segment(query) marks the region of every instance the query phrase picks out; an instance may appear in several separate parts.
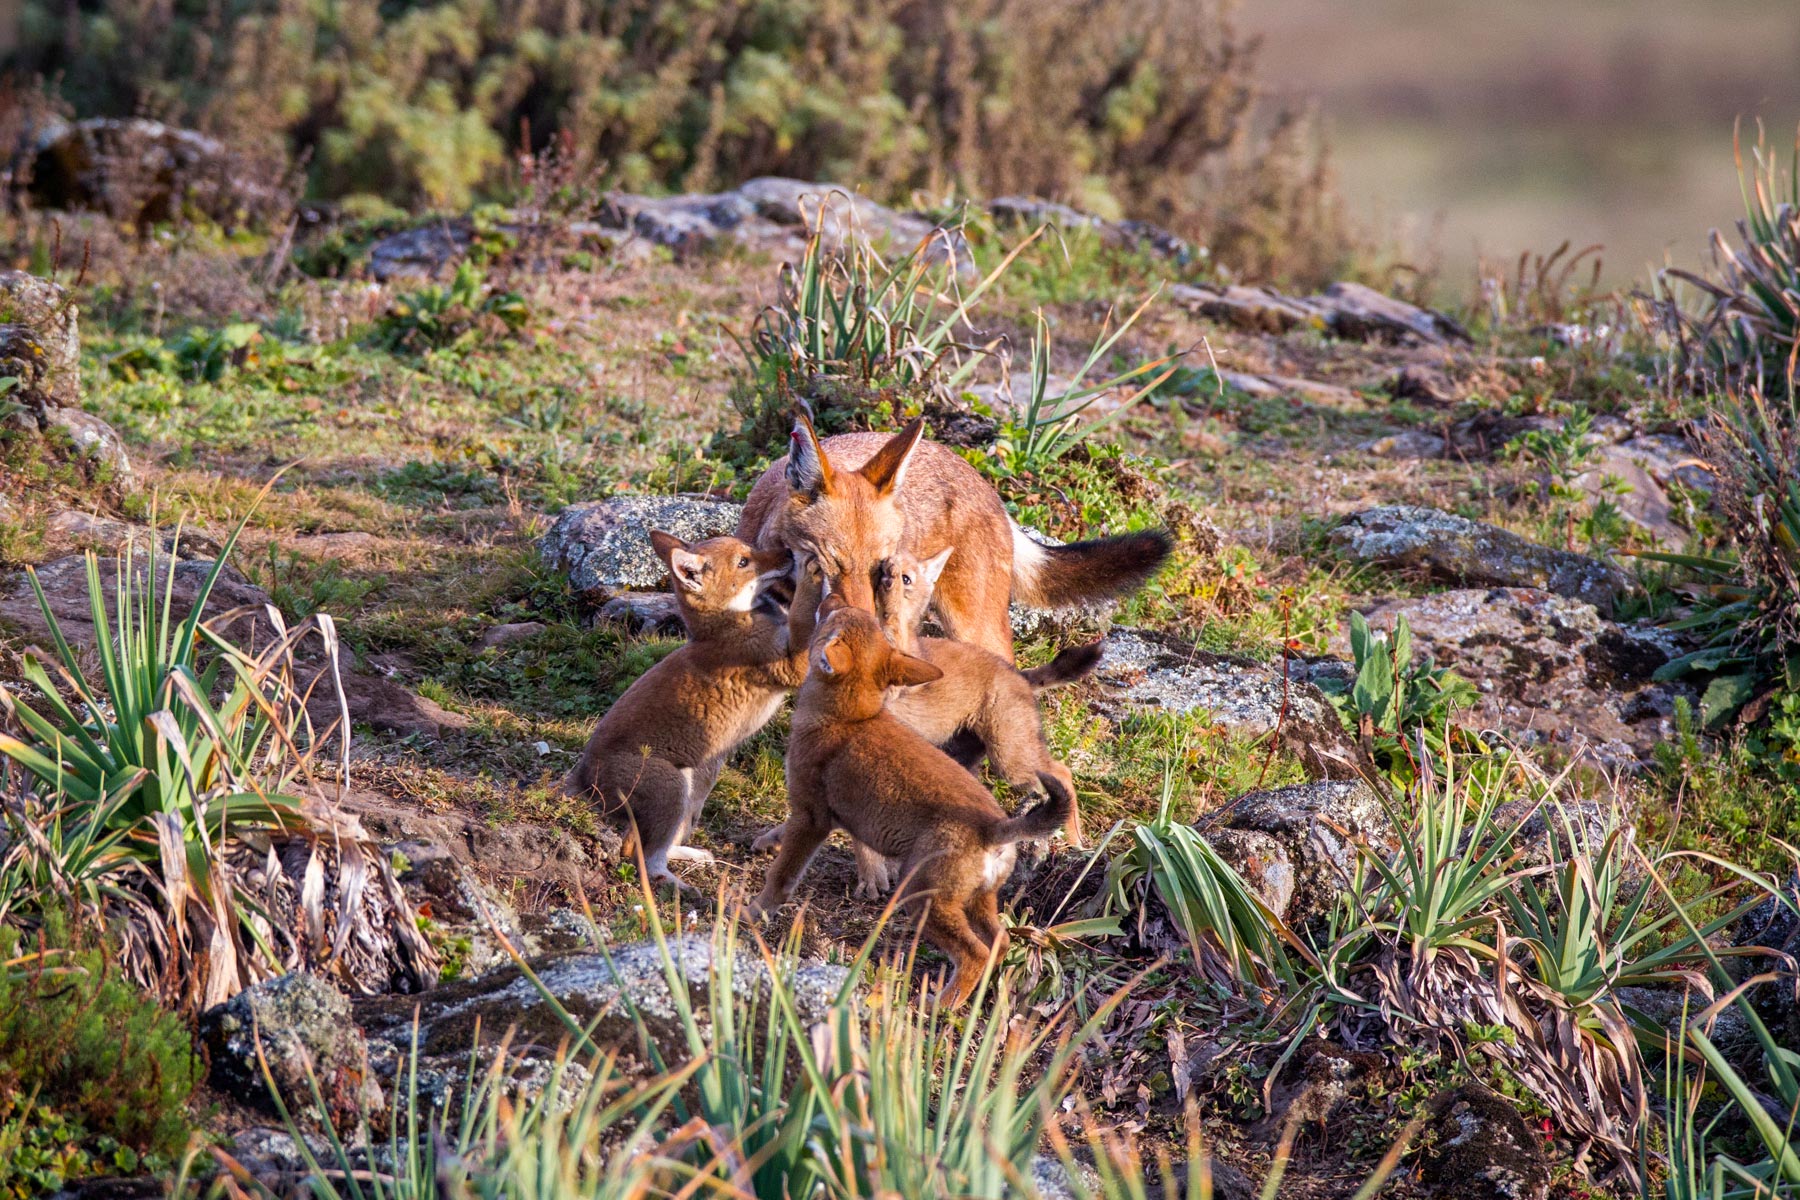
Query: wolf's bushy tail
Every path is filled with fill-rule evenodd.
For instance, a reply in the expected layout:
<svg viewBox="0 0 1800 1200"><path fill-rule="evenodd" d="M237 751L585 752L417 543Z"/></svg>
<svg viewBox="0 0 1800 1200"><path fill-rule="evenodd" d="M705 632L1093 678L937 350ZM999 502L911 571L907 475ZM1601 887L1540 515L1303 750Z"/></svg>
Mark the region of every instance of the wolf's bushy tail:
<svg viewBox="0 0 1800 1200"><path fill-rule="evenodd" d="M1023 840L1049 837L1067 821L1074 808L1075 796L1054 774L1039 771L1038 778L1048 796L1014 817L997 825L989 841L993 845L1003 845Z"/></svg>
<svg viewBox="0 0 1800 1200"><path fill-rule="evenodd" d="M1014 523L1012 527L1013 549L1013 598L1030 607L1049 609L1068 608L1127 595L1143 585L1163 563L1172 549L1172 539L1162 530L1143 531L1058 545L1041 545Z"/></svg>
<svg viewBox="0 0 1800 1200"><path fill-rule="evenodd" d="M1021 672L1034 690L1038 691L1075 682L1093 671L1102 659L1103 641L1096 641L1085 645L1062 649L1048 664Z"/></svg>

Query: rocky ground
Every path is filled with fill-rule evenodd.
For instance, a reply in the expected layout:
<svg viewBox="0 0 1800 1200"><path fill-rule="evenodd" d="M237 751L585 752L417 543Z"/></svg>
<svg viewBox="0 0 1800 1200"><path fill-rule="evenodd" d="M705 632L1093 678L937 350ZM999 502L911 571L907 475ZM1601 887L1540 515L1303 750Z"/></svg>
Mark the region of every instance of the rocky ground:
<svg viewBox="0 0 1800 1200"><path fill-rule="evenodd" d="M91 642L81 550L174 549L177 594L195 585L234 521L248 519L215 611L271 604L289 619L329 611L343 634L350 774L318 785L389 852L442 960L443 985L420 995L352 995L303 977L263 984L205 1019L217 1128L271 1171L292 1154L250 1066L245 1030L272 1033L277 1084L298 1091L301 1045L341 1117L395 1084L417 1011L431 1088L461 1072L475 1023L553 1045L509 952L540 957L540 977L583 1016L619 1023L623 991L654 1013L663 976L640 959L645 915L615 834L555 790L595 718L673 642L649 528L696 536L731 530L756 465L708 438L739 428L740 338L805 243L808 186L763 179L717 197L611 197L591 220L555 224L456 217L385 234L344 227L286 243L124 244L77 220L103 252L70 297L16 272L0 283L41 343L42 383L9 412L0 626L14 648L47 632L21 566L30 563L70 639ZM1350 674L1346 614L1387 630L1403 615L1421 655L1473 683L1476 701L1456 717L1472 734L1575 767L1584 798L1662 819L1673 791L1659 748L1675 742L1691 690L1652 677L1684 645L1658 622L1681 598L1630 554L1712 537L1687 414L1616 325L1454 319L1348 283L1302 298L1229 283L1177 239L1033 202L1000 201L932 244L977 280L1037 221L1059 221L995 286L977 332L1020 340L1038 309L1052 322L1055 369L1071 373L1113 307L1164 287L1115 350L1116 367L1187 349L1177 373L1057 465L993 474L1020 519L1062 539L1157 522L1177 532L1179 561L1159 582L1112 615L1018 614L1022 659L1041 662L1065 639L1104 631L1106 658L1094 678L1044 697L1052 748L1074 768L1090 831L1153 813L1170 770L1181 778L1181 808L1296 929L1324 915L1354 858L1350 841L1392 838L1362 744L1332 704ZM1169 968L1157 968L1119 1015L1086 1075L1121 1124L1175 1139L1190 1097L1226 1119L1222 1157L1260 1178L1275 1133L1260 1092L1271 1065L1254 1012ZM1393 1098L1452 1065L1409 1066L1323 1045L1296 1058L1273 1101L1319 1106L1293 1166L1294 1194L1349 1195L1413 1110ZM1561 1148L1476 1093L1443 1109L1444 1134L1400 1186L1474 1196L1578 1193ZM781 818L782 719L733 756L693 840L719 860L688 871L696 914L761 880L750 837ZM854 899L848 848L833 844L804 884L818 989L876 924L880 908ZM525 315L422 347L393 319L473 259L489 294L514 293ZM1017 874L1009 902L1025 921L1093 897L1084 854L1060 846ZM827 240L867 236L894 247L933 236L933 219L860 202L831 209ZM972 458L998 463L1007 396L986 376L955 427ZM1087 987L1159 951L1127 940L1088 947ZM684 961L702 982L710 944L700 936ZM171 282L154 293L131 273L155 271Z"/></svg>

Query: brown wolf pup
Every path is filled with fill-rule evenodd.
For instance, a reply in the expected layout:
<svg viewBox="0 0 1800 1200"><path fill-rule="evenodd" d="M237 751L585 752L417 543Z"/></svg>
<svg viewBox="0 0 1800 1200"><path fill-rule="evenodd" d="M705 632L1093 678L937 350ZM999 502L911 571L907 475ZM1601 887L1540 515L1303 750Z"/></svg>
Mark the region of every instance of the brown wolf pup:
<svg viewBox="0 0 1800 1200"><path fill-rule="evenodd" d="M680 844L692 828L729 752L762 728L806 674L806 650L818 601L817 584L802 580L788 616L757 594L767 575L786 574L785 556L760 552L734 537L712 538L690 546L668 533L653 531L650 541L669 569L689 641L639 677L602 718L562 788L566 795L596 799L608 816L625 816L652 880L680 884L667 867L670 860L711 862L711 854Z"/></svg>
<svg viewBox="0 0 1800 1200"><path fill-rule="evenodd" d="M1050 664L1025 672L977 645L938 638L922 638L917 634L936 585L954 551L948 549L922 562L903 550L887 561L876 585L876 607L891 644L899 651L922 658L944 672L941 679L892 694L887 710L924 737L973 770L985 751L996 772L1015 788L1030 788L1045 774L1053 776L1073 795L1076 789L1070 771L1048 753L1035 692L1078 680L1094 669L1102 655L1101 642L1063 650ZM1072 809L1066 827L1071 845L1083 843L1079 807Z"/></svg>
<svg viewBox="0 0 1800 1200"><path fill-rule="evenodd" d="M798 415L787 458L772 465L752 488L737 533L762 549L784 549L822 561L830 588L853 606L872 611L875 573L880 563L902 548L923 560L954 544L961 549L940 580L935 601L939 620L951 639L974 643L1012 662L1013 646L1008 616L1009 599L1044 608L1062 608L1132 592L1152 575L1171 550L1168 536L1156 530L1048 547L1037 544L1012 522L994 488L970 465L948 447L921 440L922 422L916 419L895 435L851 432L820 440L807 417Z"/></svg>
<svg viewBox="0 0 1800 1200"><path fill-rule="evenodd" d="M935 681L942 672L923 660L893 651L872 614L852 608L835 592L820 607L807 678L797 694L786 764L789 806L780 852L751 911L763 915L787 900L816 850L834 828L843 828L859 843L902 863L906 898L925 901L923 934L951 958L955 970L943 993L953 1005L962 1003L975 987L989 954L1003 951L1008 938L999 919L997 891L1012 871L1018 840L1049 836L1073 808L1073 797L1054 775L1040 780L1050 796L1012 819L970 774L883 708L889 690Z"/></svg>

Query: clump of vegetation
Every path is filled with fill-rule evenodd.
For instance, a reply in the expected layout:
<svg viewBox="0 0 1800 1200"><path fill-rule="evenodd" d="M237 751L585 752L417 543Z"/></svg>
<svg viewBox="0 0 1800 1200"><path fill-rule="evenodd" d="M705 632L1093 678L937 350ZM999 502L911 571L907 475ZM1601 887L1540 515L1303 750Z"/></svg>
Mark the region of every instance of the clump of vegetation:
<svg viewBox="0 0 1800 1200"><path fill-rule="evenodd" d="M1351 611L1349 618L1354 677L1347 685L1328 678L1320 683L1374 762L1398 780L1410 779L1418 768L1412 751L1415 743L1438 755L1454 740L1465 745L1480 743L1448 722L1452 714L1475 703L1478 695L1473 685L1448 668L1437 667L1426 660L1415 660L1410 623L1400 614L1391 635L1371 628L1362 613Z"/></svg>
<svg viewBox="0 0 1800 1200"><path fill-rule="evenodd" d="M465 345L478 336L484 327L519 331L529 320L529 308L516 292L499 290L489 284L485 271L472 261L464 260L447 284L431 282L396 298L375 325L378 339L390 349L419 351Z"/></svg>
<svg viewBox="0 0 1800 1200"><path fill-rule="evenodd" d="M0 928L0 1046L0 1093L25 1101L12 1119L40 1132L58 1116L66 1123L68 1158L27 1162L27 1150L41 1149L28 1134L5 1155L5 1133L0 1131L0 1188L21 1177L41 1184L45 1171L62 1176L136 1170L145 1160L171 1162L183 1151L191 1125L185 1106L202 1072L185 1024L122 976L109 950L75 935L64 916L52 911L33 939L12 928Z"/></svg>
<svg viewBox="0 0 1800 1200"><path fill-rule="evenodd" d="M632 191L699 190L759 175L867 183L878 197L1033 194L1064 198L1099 214L1158 220L1248 271L1323 277L1352 245L1307 119L1289 113L1261 140L1254 131L1254 43L1237 31L1227 5L1129 0L1099 20L1078 0L997 3L978 12L938 0L881 8L805 0L658 3L629 0L550 11L502 0L415 3L396 16L375 0L356 0L324 10L290 0L251 0L222 23L209 14L109 1L67 20L54 2L27 0L17 66L49 80L82 114L130 115L144 107L191 115L256 146L275 138L310 165L312 191L327 198L363 194L460 210L505 182L508 143L528 128L537 153L556 143L579 170L604 165L609 181Z"/></svg>
<svg viewBox="0 0 1800 1200"><path fill-rule="evenodd" d="M314 959L387 974L387 958L422 971L431 956L406 913L395 913L385 930L374 924L385 906L361 907L353 917L364 949L343 960L344 940L330 947L305 932L325 929L322 894L301 895L288 883L296 924L271 929L270 880L252 891L242 838L300 834L315 824L291 789L335 730L314 731L306 706L316 687L336 690L340 746L348 737L336 671L336 633L330 617L316 616L291 629L270 613L230 611L209 622L204 611L236 540L235 531L201 582L188 613L174 613L178 559L153 552L141 568L129 546L119 560L109 596L94 555L87 556L87 586L96 639L97 676L66 637L34 572L30 578L52 640L53 658L27 655L22 673L35 694L0 684L0 703L22 735L0 734L0 750L32 784L8 806L0 873L0 920L32 921L53 897L98 922L122 927L121 966L131 978L180 1007L195 1011L223 1001L256 979ZM254 654L221 633L238 619L272 620L270 644ZM317 637L326 659L304 683L295 654L304 641ZM377 873L386 870L379 855L351 840L333 853L365 857Z"/></svg>

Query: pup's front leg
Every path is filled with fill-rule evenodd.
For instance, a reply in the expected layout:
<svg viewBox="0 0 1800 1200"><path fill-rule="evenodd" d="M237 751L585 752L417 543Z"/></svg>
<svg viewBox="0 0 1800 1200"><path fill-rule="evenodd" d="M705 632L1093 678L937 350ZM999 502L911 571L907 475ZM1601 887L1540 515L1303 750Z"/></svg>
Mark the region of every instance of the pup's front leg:
<svg viewBox="0 0 1800 1200"><path fill-rule="evenodd" d="M829 835L830 826L813 823L798 812L791 812L783 828L781 850L771 867L762 890L749 906L752 917L763 918L789 899L797 882L815 852Z"/></svg>

